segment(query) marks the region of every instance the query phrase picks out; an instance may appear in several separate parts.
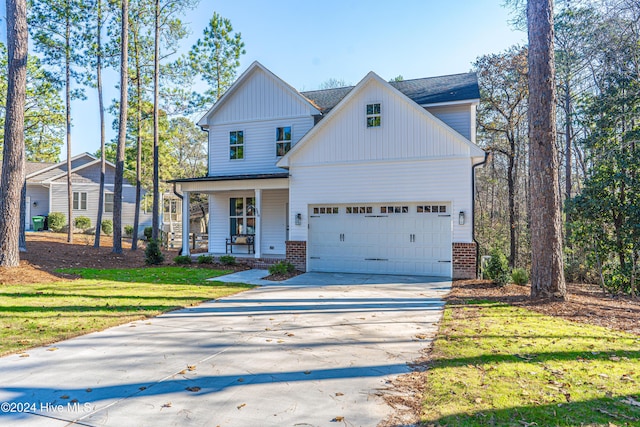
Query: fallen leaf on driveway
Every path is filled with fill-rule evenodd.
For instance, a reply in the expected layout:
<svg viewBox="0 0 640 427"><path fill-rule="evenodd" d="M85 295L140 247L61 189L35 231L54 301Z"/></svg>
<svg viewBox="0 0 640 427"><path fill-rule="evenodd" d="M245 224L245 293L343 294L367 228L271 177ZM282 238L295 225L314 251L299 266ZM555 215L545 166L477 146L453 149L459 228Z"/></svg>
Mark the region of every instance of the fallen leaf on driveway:
<svg viewBox="0 0 640 427"><path fill-rule="evenodd" d="M239 410L247 405L245 404L247 403L244 403L238 406L237 407L238 411Z"/></svg>
<svg viewBox="0 0 640 427"><path fill-rule="evenodd" d="M187 387L186 390L192 392L197 392L201 390L201 388L196 386L192 386L194 387Z"/></svg>
<svg viewBox="0 0 640 427"><path fill-rule="evenodd" d="M59 397L62 399L69 399L69 396L68 395L64 395Z"/></svg>
<svg viewBox="0 0 640 427"><path fill-rule="evenodd" d="M236 381L240 382L244 382L245 381L244 378L240 378Z"/></svg>
<svg viewBox="0 0 640 427"><path fill-rule="evenodd" d="M164 404L163 403L162 408L168 408L172 406L172 403L170 402L168 402Z"/></svg>
<svg viewBox="0 0 640 427"><path fill-rule="evenodd" d="M196 368L196 366L194 365L188 365L187 367L188 371L194 371Z"/></svg>
<svg viewBox="0 0 640 427"><path fill-rule="evenodd" d="M343 396L344 394L345 393L337 392L336 391L335 396Z"/></svg>
<svg viewBox="0 0 640 427"><path fill-rule="evenodd" d="M428 336L424 334L417 334L414 336L418 339L423 340L428 338Z"/></svg>
<svg viewBox="0 0 640 427"><path fill-rule="evenodd" d="M335 417L335 418L330 421L332 422L340 422L344 421L344 417L342 416L339 416Z"/></svg>
<svg viewBox="0 0 640 427"><path fill-rule="evenodd" d="M56 347L51 347L46 349L48 350L46 351L55 351L59 349Z"/></svg>
<svg viewBox="0 0 640 427"><path fill-rule="evenodd" d="M303 372L305 373L303 374L307 375L311 374L311 371L307 371L309 370Z"/></svg>
<svg viewBox="0 0 640 427"><path fill-rule="evenodd" d="M87 392L92 392L92 389L91 388L87 388L86 391Z"/></svg>
<svg viewBox="0 0 640 427"><path fill-rule="evenodd" d="M30 355L26 353L22 353L24 354L20 354L19 357L23 358L28 357L30 357Z"/></svg>

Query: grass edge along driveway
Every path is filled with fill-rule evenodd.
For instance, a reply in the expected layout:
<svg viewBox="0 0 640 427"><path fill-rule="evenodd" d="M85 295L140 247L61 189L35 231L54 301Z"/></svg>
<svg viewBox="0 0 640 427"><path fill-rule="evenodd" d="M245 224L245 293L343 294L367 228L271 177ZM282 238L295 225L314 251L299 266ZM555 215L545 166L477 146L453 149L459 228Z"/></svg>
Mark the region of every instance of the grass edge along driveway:
<svg viewBox="0 0 640 427"><path fill-rule="evenodd" d="M229 273L221 270L175 267L159 267L155 268L123 269L66 269L61 272L79 275L81 279L42 284L0 285L0 356L18 352L133 321L153 317L166 312L237 293L254 287L246 284L229 284L205 280Z"/></svg>
<svg viewBox="0 0 640 427"><path fill-rule="evenodd" d="M439 334L433 345L423 401L422 421L429 425L466 426L640 426L640 336L591 325L577 323L490 301L456 301L447 304Z"/></svg>

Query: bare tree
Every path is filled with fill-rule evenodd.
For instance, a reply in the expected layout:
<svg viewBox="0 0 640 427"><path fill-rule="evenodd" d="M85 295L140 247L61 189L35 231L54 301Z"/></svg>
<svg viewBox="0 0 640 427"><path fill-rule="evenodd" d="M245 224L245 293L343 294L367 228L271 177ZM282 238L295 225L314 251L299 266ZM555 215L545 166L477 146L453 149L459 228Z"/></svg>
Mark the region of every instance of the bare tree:
<svg viewBox="0 0 640 427"><path fill-rule="evenodd" d="M532 254L531 297L546 297L565 298L566 292L562 244L562 224L559 182L559 163L556 144L556 110L553 13L553 0L527 0L527 13L529 49L528 63L529 73L529 98L530 184L531 250Z"/></svg>
<svg viewBox="0 0 640 427"><path fill-rule="evenodd" d="M128 0L122 0L121 9L121 50L120 73L120 95L119 126L116 159L116 164L114 188L113 231L113 253L122 253L122 198L124 173L125 150L128 112L128 55L129 9Z"/></svg>
<svg viewBox="0 0 640 427"><path fill-rule="evenodd" d="M8 79L6 103L2 168L2 177L0 187L0 249L0 267L19 267L19 244L20 224L23 220L21 213L21 196L24 185L24 157L25 153L24 136L24 108L26 97L26 83L28 40L26 0L7 0L6 5L7 38L8 46Z"/></svg>

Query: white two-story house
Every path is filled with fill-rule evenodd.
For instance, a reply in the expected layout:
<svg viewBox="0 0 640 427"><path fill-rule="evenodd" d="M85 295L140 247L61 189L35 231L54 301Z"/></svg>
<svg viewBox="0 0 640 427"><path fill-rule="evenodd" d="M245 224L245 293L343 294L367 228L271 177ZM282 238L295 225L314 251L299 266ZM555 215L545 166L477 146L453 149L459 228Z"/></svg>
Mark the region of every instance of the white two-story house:
<svg viewBox="0 0 640 427"><path fill-rule="evenodd" d="M198 123L209 135L209 164L207 176L175 181L185 196L192 192L207 194L209 199L209 253L223 255L228 248L225 240L237 234L252 234L255 248L254 258L285 257L300 269L308 271L359 272L390 274L415 274L459 278L476 277L476 247L473 234L474 168L485 161L485 152L475 145L475 114L479 99L477 77L471 73L388 83L371 71L356 86L307 92L299 92L255 61ZM234 246L233 253L248 252L249 246ZM183 253L189 253L188 244L183 244ZM185 215L183 227L187 228L188 220Z"/></svg>

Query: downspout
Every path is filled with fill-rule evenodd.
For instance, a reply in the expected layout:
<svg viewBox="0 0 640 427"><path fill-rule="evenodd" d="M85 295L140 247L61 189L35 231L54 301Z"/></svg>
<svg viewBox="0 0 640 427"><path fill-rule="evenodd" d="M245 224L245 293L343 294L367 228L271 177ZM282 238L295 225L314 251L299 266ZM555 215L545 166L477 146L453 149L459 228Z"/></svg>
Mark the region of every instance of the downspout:
<svg viewBox="0 0 640 427"><path fill-rule="evenodd" d="M201 130L202 131L206 132L208 134L207 141L207 176L211 176L210 165L210 148L209 133L209 129L202 126L199 126Z"/></svg>
<svg viewBox="0 0 640 427"><path fill-rule="evenodd" d="M472 226L472 239L476 246L476 279L478 276L480 264L479 266L479 244L476 238L475 233L475 226L476 194L476 190L475 171L477 167L486 164L488 156L488 154L485 150L484 155L484 159L480 162L472 166L472 184L473 206L471 218Z"/></svg>

